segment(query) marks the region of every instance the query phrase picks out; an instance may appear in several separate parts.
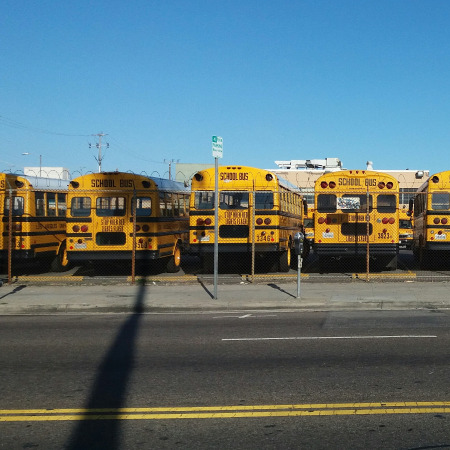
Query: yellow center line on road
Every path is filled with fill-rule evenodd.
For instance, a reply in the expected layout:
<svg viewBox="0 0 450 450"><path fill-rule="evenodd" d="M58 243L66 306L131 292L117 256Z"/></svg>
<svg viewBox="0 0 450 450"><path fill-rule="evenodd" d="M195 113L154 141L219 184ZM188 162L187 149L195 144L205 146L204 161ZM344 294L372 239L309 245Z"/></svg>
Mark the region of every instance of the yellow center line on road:
<svg viewBox="0 0 450 450"><path fill-rule="evenodd" d="M49 421L115 420L150 420L240 418L314 416L404 414L441 414L450 413L450 402L438 401L436 402L404 402L360 403L312 404L272 405L226 406L192 407L165 407L143 408L98 408L88 409L84 408L66 409L22 409L0 410L0 422Z"/></svg>

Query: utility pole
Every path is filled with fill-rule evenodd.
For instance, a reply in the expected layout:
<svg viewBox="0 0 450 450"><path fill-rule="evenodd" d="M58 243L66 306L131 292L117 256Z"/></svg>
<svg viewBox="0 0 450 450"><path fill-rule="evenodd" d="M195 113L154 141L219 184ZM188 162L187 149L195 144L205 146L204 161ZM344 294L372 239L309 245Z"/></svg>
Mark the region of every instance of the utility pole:
<svg viewBox="0 0 450 450"><path fill-rule="evenodd" d="M95 145L98 150L98 157L93 156L96 160L98 164L98 172L101 173L101 166L103 158L102 153L102 146L106 145L106 148L109 148L109 143L103 144L102 143L102 137L108 135L102 132L97 134L92 134L92 136L96 136L99 138L99 142ZM89 148L92 148L92 144L90 142L89 144Z"/></svg>
<svg viewBox="0 0 450 450"><path fill-rule="evenodd" d="M164 163L168 163L169 165L169 177L168 175L169 180L173 179L171 177L171 164L175 162L177 163L181 160L178 159L178 160L173 159L169 160L164 159Z"/></svg>

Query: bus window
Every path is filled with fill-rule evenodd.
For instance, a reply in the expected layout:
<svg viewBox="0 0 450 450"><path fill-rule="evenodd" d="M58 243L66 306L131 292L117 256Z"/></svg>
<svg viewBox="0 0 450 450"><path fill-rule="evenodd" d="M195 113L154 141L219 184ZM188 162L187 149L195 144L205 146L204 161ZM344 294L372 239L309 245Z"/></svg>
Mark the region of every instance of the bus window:
<svg viewBox="0 0 450 450"><path fill-rule="evenodd" d="M377 211L381 213L395 213L396 209L396 202L397 198L396 195L390 194L388 195L378 195L377 198Z"/></svg>
<svg viewBox="0 0 450 450"><path fill-rule="evenodd" d="M366 203L367 196L364 194L345 194L341 197L337 197L337 205L338 209L351 213L354 212L367 212L367 201ZM369 212L373 211L372 210L372 197L370 194L369 201Z"/></svg>
<svg viewBox="0 0 450 450"><path fill-rule="evenodd" d="M91 204L91 198L87 197L74 197L73 199L72 197L71 208L71 213L72 217L86 217L90 216Z"/></svg>
<svg viewBox="0 0 450 450"><path fill-rule="evenodd" d="M209 191L197 191L199 192L195 192L195 197L194 201L195 201L194 205L196 209L203 209L205 210L214 209L214 193Z"/></svg>
<svg viewBox="0 0 450 450"><path fill-rule="evenodd" d="M67 216L66 215L67 207L67 195L63 193L59 193L57 194L58 206L57 205L58 212L58 216L63 217Z"/></svg>
<svg viewBox="0 0 450 450"><path fill-rule="evenodd" d="M230 192L224 191L220 193L220 209L248 209L249 201L249 196L248 192Z"/></svg>
<svg viewBox="0 0 450 450"><path fill-rule="evenodd" d="M126 211L125 210L125 197L98 197L96 203L96 212L97 216L105 217L118 216L124 216Z"/></svg>
<svg viewBox="0 0 450 450"><path fill-rule="evenodd" d="M35 202L36 216L43 216L45 215L45 211L44 194L43 192L36 192L35 195Z"/></svg>
<svg viewBox="0 0 450 450"><path fill-rule="evenodd" d="M160 215L164 217L173 217L173 201L172 194L170 193L164 192L160 192L159 196L160 198Z"/></svg>
<svg viewBox="0 0 450 450"><path fill-rule="evenodd" d="M173 208L173 194L171 193L165 193L166 205L166 216L169 217L173 217L174 213Z"/></svg>
<svg viewBox="0 0 450 450"><path fill-rule="evenodd" d="M307 228L313 228L314 226L314 219L312 218L305 218L304 221L304 227Z"/></svg>
<svg viewBox="0 0 450 450"><path fill-rule="evenodd" d="M139 216L151 216L152 211L151 206L151 198L149 197L138 197L136 201L137 201L136 215Z"/></svg>
<svg viewBox="0 0 450 450"><path fill-rule="evenodd" d="M336 195L332 194L319 194L317 200L317 208L318 212L328 212L332 213L336 212Z"/></svg>
<svg viewBox="0 0 450 450"><path fill-rule="evenodd" d="M184 217L185 216L187 212L186 205L186 197L183 195L179 195L179 215L180 217Z"/></svg>
<svg viewBox="0 0 450 450"><path fill-rule="evenodd" d="M435 210L449 210L450 208L450 194L446 192L436 192L432 194L432 209Z"/></svg>
<svg viewBox="0 0 450 450"><path fill-rule="evenodd" d="M404 229L412 229L412 223L410 219L400 219L399 222L399 228Z"/></svg>
<svg viewBox="0 0 450 450"><path fill-rule="evenodd" d="M24 214L24 199L23 197L19 197L13 196L12 199L13 206L12 215L15 216L20 216ZM9 197L5 197L4 210L4 215L7 216L9 215L9 207L10 201Z"/></svg>
<svg viewBox="0 0 450 450"><path fill-rule="evenodd" d="M255 209L273 209L274 205L273 194L272 192L256 192L255 195Z"/></svg>
<svg viewBox="0 0 450 450"><path fill-rule="evenodd" d="M50 216L56 216L56 197L55 193L52 193L48 192L47 195L47 215Z"/></svg>

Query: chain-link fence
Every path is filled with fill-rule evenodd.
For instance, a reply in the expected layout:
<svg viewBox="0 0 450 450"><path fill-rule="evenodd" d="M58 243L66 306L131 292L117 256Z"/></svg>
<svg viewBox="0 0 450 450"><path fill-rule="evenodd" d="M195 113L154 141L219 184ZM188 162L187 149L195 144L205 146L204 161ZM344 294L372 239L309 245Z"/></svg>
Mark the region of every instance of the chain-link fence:
<svg viewBox="0 0 450 450"><path fill-rule="evenodd" d="M49 190L32 198L27 196L19 189L8 189L1 201L1 277L4 281L25 280L40 280L66 282L85 280L96 282L109 282L115 280L134 282L142 278L166 281L186 281L209 276L214 270L214 244L216 237L214 192L205 192L193 200L190 210L188 196L173 192L136 191L126 195L116 190L78 191L74 197L57 190ZM450 279L450 223L449 206L444 195L428 202L425 193L400 192L400 205L396 199L398 193L382 194L371 192L357 193L338 191L333 198L318 197L309 234L302 253L302 273L305 280L318 281L329 279ZM295 233L308 231L304 226L307 217L302 202L287 192L255 192L228 191L220 193L218 205L218 269L221 277L236 276L251 281L278 279L296 280L298 259L294 246ZM27 209L26 202L33 202L33 210ZM414 205L408 201L415 195Z"/></svg>

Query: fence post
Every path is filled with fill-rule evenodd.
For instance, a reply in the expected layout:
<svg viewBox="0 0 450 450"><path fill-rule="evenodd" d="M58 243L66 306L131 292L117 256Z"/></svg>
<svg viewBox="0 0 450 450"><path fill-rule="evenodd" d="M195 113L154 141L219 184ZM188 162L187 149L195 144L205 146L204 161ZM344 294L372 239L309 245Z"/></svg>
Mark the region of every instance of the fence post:
<svg viewBox="0 0 450 450"><path fill-rule="evenodd" d="M254 282L255 266L255 190L253 190L252 197L253 197L251 209L251 228L252 244L251 265L251 275L252 283Z"/></svg>
<svg viewBox="0 0 450 450"><path fill-rule="evenodd" d="M13 204L12 193L12 189L9 189L9 203L8 226L8 279L8 284L10 284L12 280L12 241L13 243L12 236L12 216L13 210L12 212Z"/></svg>
<svg viewBox="0 0 450 450"><path fill-rule="evenodd" d="M369 208L370 199L369 186L367 186L366 201L366 235L367 239L366 246L366 281L369 281L370 263L369 243L370 233L370 206Z"/></svg>
<svg viewBox="0 0 450 450"><path fill-rule="evenodd" d="M132 263L131 267L132 271L132 284L135 284L135 279L136 257L136 216L137 204L136 191L135 188L133 193L132 210L133 217L132 228Z"/></svg>

